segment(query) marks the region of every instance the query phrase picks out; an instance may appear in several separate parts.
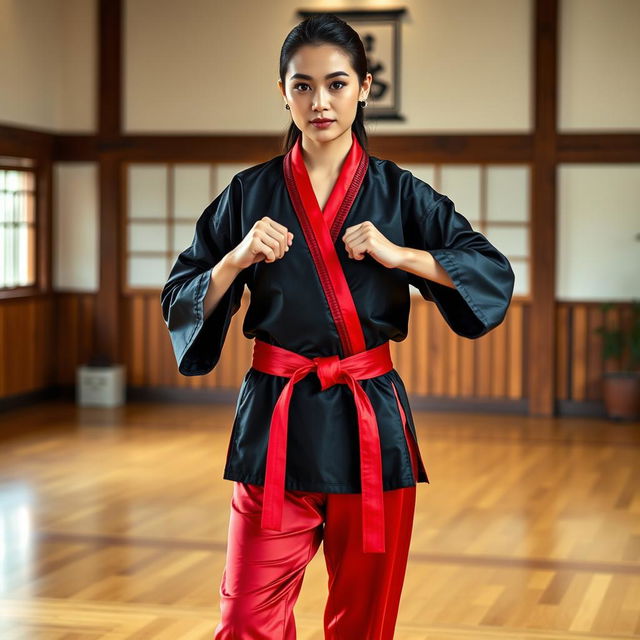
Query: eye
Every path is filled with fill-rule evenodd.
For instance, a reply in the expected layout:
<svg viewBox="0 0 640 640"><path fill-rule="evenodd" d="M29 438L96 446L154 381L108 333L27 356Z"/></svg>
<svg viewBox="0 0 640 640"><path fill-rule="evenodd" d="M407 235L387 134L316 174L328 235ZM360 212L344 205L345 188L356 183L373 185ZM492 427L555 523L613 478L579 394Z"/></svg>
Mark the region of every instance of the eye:
<svg viewBox="0 0 640 640"><path fill-rule="evenodd" d="M306 87L310 86L306 83L298 83L294 85L294 89L302 91L305 91L298 88L302 87ZM341 81L334 81L331 85L332 86L337 84L342 86L337 88L340 89L344 86L346 86L346 83Z"/></svg>

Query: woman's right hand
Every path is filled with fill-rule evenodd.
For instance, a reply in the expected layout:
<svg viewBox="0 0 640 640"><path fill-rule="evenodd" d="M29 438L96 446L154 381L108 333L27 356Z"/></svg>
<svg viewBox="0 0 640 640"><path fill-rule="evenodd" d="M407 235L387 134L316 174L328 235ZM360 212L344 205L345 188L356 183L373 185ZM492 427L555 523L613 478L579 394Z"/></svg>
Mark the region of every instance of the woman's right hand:
<svg viewBox="0 0 640 640"><path fill-rule="evenodd" d="M264 261L269 263L282 258L292 243L293 233L289 232L286 227L267 216L264 216L256 222L243 239L230 253L231 262L239 269L243 269L257 262Z"/></svg>

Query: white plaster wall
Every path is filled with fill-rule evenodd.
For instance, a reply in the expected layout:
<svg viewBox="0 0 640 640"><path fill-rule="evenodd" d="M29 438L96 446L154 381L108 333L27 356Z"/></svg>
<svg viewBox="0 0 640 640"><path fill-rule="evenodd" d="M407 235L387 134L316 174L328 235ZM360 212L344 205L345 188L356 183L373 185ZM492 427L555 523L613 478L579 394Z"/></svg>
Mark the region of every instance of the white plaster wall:
<svg viewBox="0 0 640 640"><path fill-rule="evenodd" d="M256 0L229 2L205 0L125 0L125 93L124 128L129 132L173 131L177 132L270 133L284 131L290 120L277 87L279 52L285 37L297 22L298 2L283 0L266 3ZM401 75L401 113L407 117L405 122L377 122L370 125L370 133L402 132L526 132L531 130L531 0L425 0L403 3L408 12L402 25ZM330 8L390 8L398 5L358 0L332 3ZM326 7L326 2L311 0L303 8Z"/></svg>
<svg viewBox="0 0 640 640"><path fill-rule="evenodd" d="M640 164L567 164L560 167L558 181L557 300L605 300L618 301L640 296Z"/></svg>
<svg viewBox="0 0 640 640"><path fill-rule="evenodd" d="M628 131L640 130L640 1L634 0L562 0L559 7L560 62L559 67L559 129L564 132Z"/></svg>
<svg viewBox="0 0 640 640"><path fill-rule="evenodd" d="M0 0L0 105L0 123L48 131L93 132L95 128L96 34L96 0Z"/></svg>
<svg viewBox="0 0 640 640"><path fill-rule="evenodd" d="M54 164L53 259L53 285L55 290L66 290L96 292L99 287L99 209L97 164L88 162Z"/></svg>

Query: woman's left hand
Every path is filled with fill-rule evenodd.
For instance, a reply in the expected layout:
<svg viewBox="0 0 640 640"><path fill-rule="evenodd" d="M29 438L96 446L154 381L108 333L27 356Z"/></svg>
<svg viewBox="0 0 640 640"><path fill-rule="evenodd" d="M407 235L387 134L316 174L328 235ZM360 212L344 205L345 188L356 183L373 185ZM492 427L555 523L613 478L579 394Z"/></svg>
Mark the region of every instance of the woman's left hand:
<svg viewBox="0 0 640 640"><path fill-rule="evenodd" d="M374 225L370 220L350 227L349 226L343 236L343 240L349 257L358 260L362 260L366 253L370 255L377 261L388 268L394 268L398 266L402 260L403 248L389 241Z"/></svg>

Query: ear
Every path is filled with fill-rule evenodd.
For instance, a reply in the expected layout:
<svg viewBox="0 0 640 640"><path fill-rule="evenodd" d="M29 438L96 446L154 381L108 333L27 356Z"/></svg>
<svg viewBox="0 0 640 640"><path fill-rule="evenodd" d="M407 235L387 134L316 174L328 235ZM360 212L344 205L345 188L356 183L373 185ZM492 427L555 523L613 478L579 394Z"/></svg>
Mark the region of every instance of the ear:
<svg viewBox="0 0 640 640"><path fill-rule="evenodd" d="M365 92L365 94L361 99L367 100L369 92L372 82L372 74L368 72L366 75L365 79L363 80L361 89Z"/></svg>

